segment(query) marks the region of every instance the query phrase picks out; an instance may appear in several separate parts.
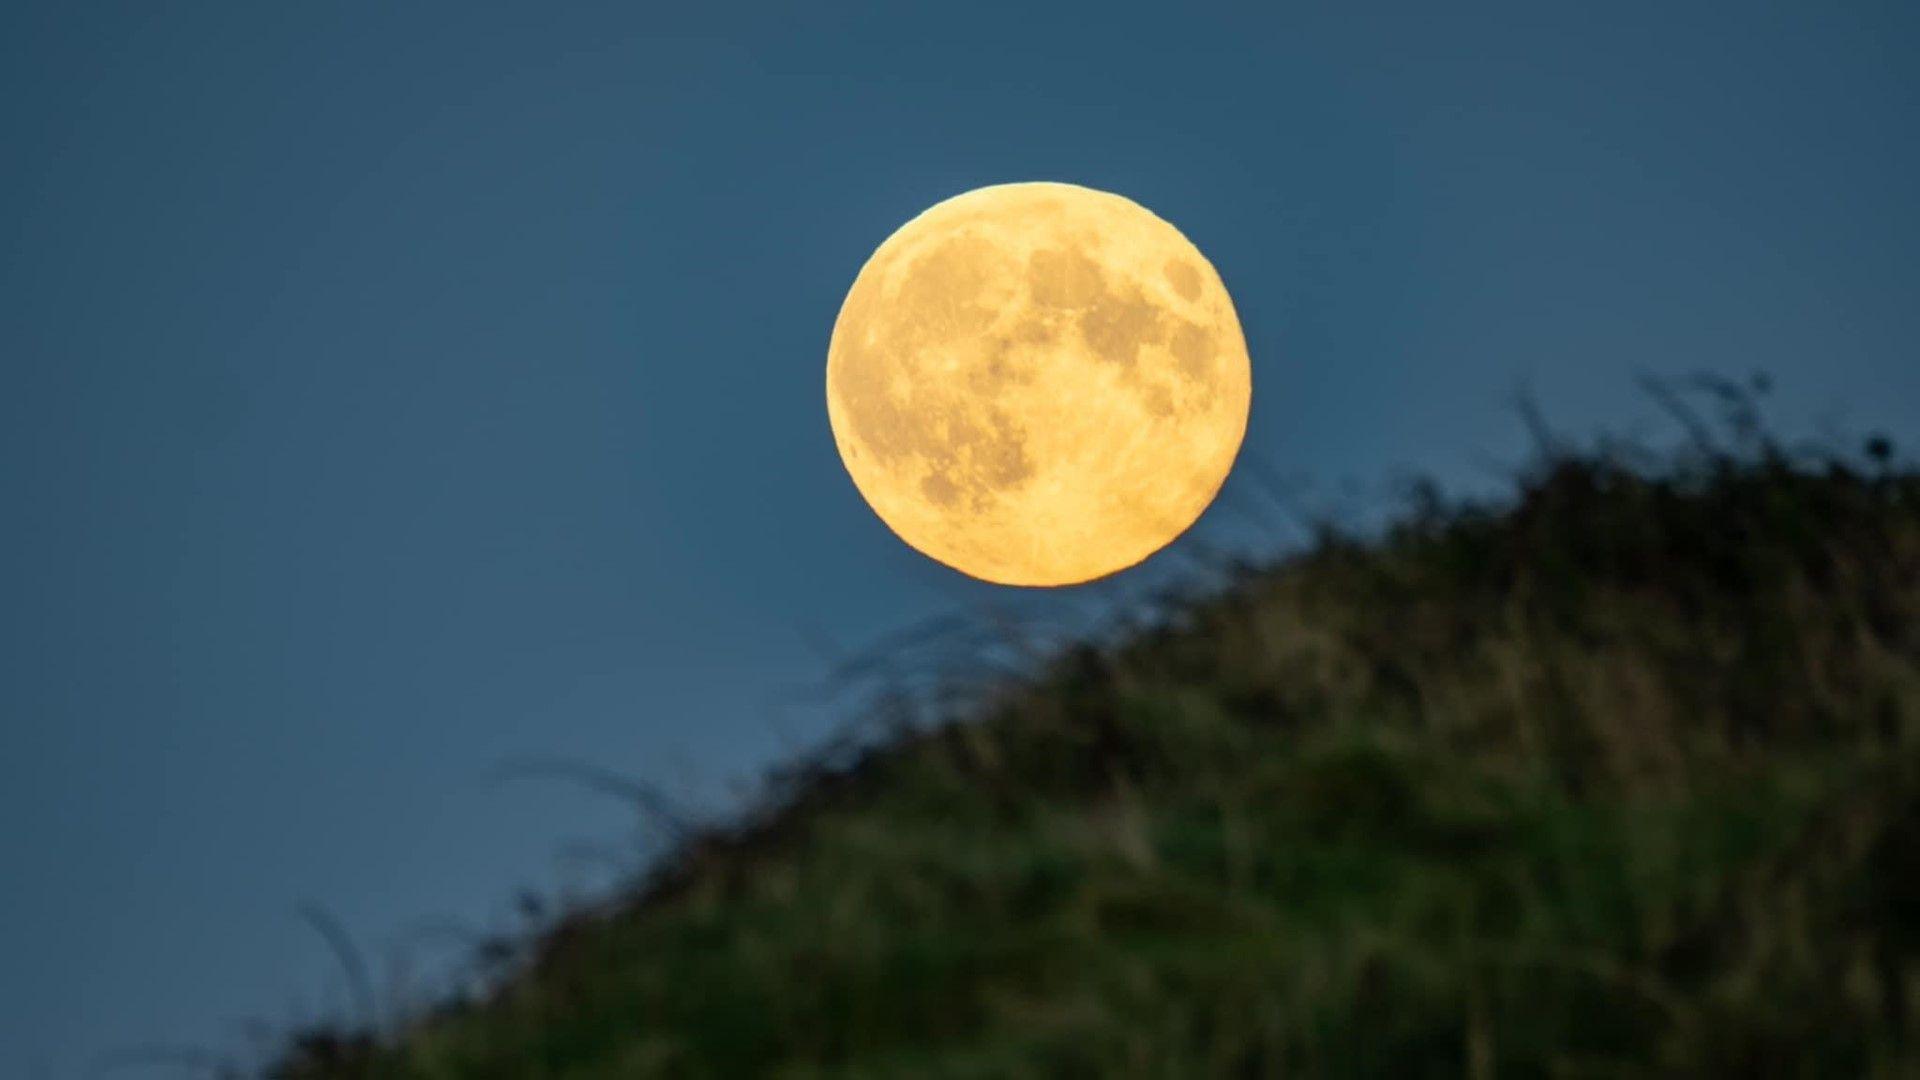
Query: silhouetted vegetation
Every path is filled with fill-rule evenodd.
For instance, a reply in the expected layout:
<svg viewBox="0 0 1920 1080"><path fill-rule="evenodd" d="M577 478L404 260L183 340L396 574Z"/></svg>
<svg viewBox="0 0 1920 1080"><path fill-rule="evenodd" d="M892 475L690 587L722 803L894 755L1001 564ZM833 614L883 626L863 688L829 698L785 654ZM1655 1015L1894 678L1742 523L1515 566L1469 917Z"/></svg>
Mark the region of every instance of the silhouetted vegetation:
<svg viewBox="0 0 1920 1080"><path fill-rule="evenodd" d="M395 1024L391 1033L305 1032L272 1070L279 1077L1463 1075L1467 1076L1916 1076L1920 1066L1920 481L1879 438L1856 454L1787 450L1742 419L1744 389L1712 383L1729 411L1678 460L1646 465L1621 448L1549 452L1505 505L1452 505L1426 487L1391 530L1362 540L1327 530L1308 552L1236 572L1232 585L1116 642L1071 647L953 716L934 716L795 766L763 810L728 829L697 831L620 902L560 918L488 992Z"/></svg>

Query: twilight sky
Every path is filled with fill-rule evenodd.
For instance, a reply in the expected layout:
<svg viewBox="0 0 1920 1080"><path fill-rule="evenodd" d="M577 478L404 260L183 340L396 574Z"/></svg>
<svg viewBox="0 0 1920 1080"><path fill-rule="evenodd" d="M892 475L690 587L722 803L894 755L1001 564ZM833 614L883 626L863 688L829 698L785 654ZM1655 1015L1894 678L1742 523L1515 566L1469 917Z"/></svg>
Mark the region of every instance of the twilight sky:
<svg viewBox="0 0 1920 1080"><path fill-rule="evenodd" d="M668 17L657 4L21 4L0 12L0 866L0 1075L76 1077L116 1049L156 1042L245 1051L251 1019L278 1026L342 1006L337 970L299 906L323 904L379 963L424 923L510 926L514 895L605 881L589 849L632 840L621 806L562 783L498 782L499 763L528 753L601 763L704 803L828 729L833 710L786 707L838 646L1003 597L909 552L864 507L836 458L823 405L824 348L839 301L872 247L925 205L987 182L1055 178L1124 193L1174 222L1213 260L1236 299L1254 360L1254 405L1245 454L1340 503L1422 470L1458 489L1483 487L1527 445L1509 403L1524 384L1565 431L1666 432L1633 374L1771 372L1779 424L1791 434L1884 429L1909 448L1920 435L1920 8L1898 3L1401 5L1358 16L1337 5L749 4ZM1179 546L1112 587L1016 597L1037 618L1065 617L1177 566ZM1255 494L1238 474L1197 532L1227 530Z"/></svg>

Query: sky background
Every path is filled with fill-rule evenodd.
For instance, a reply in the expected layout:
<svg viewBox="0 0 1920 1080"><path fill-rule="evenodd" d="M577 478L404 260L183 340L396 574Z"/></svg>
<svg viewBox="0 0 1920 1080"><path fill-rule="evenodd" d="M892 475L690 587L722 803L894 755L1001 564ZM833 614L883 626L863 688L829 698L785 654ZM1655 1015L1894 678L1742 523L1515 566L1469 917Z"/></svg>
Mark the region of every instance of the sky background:
<svg viewBox="0 0 1920 1080"><path fill-rule="evenodd" d="M669 18L658 4L8 4L0 9L0 1075L78 1077L116 1050L157 1042L245 1053L250 1023L281 1027L342 1008L339 972L300 905L327 909L379 966L429 924L509 927L518 891L590 887L607 875L580 846L633 840L624 808L567 783L499 782L500 763L528 753L597 762L707 805L836 722L832 708L788 707L835 653L927 617L1004 600L1039 619L1083 612L1176 566L1183 546L1103 588L1017 595L967 582L904 548L863 505L836 458L823 404L824 352L838 304L866 255L894 228L936 200L994 181L1059 179L1124 193L1175 223L1213 260L1238 303L1255 365L1246 456L1349 508L1418 470L1461 490L1487 486L1526 451L1511 400L1524 385L1565 432L1671 433L1634 375L1770 371L1781 429L1920 436L1919 8L1895 3L1507 5L1064 6L1021 4L733 6ZM1226 530L1255 499L1243 469L1195 533Z"/></svg>

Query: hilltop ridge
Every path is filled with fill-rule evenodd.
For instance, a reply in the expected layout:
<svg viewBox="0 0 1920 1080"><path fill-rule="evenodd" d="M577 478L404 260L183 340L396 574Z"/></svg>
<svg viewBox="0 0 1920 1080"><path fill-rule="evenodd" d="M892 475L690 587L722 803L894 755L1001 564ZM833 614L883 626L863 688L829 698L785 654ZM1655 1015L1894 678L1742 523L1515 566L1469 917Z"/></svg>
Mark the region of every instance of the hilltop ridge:
<svg viewBox="0 0 1920 1080"><path fill-rule="evenodd" d="M732 827L695 835L619 902L562 918L486 996L449 1002L382 1035L320 1028L300 1034L270 1071L279 1077L1566 1075L1895 1076L1920 1068L1920 483L1878 440L1859 458L1706 449L1652 470L1607 453L1555 454L1502 507L1419 502L1378 538L1326 534L1309 551L1238 572L1231 586L1126 639L1071 648L971 709L790 770L776 798Z"/></svg>

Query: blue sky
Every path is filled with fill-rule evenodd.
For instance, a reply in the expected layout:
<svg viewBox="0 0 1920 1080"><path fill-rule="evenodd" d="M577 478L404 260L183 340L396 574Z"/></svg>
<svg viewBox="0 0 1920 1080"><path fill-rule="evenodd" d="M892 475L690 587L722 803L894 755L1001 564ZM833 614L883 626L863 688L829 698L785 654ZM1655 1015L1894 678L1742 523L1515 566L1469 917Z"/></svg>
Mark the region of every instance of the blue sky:
<svg viewBox="0 0 1920 1080"><path fill-rule="evenodd" d="M1920 14L1886 4L1342 5L787 5L668 15L656 5L12 5L0 11L0 650L0 1073L79 1076L105 1052L152 1041L244 1050L250 1020L285 1025L341 1006L338 974L299 905L322 903L378 960L425 919L504 927L517 891L594 883L578 844L628 841L622 808L564 784L497 783L500 762L531 753L601 763L717 806L729 785L826 731L833 710L783 708L824 667L819 641L854 645L921 618L1008 599L909 552L865 509L836 459L823 405L824 350L838 302L871 248L925 205L987 182L1055 178L1124 193L1174 222L1212 258L1236 298L1255 364L1255 397L1245 454L1335 500L1364 501L1413 471L1480 488L1525 452L1510 401L1524 385L1569 433L1665 431L1634 375L1770 371L1781 428L1919 436ZM1102 589L1012 596L1035 617L1060 617L1169 570L1179 548ZM1196 534L1225 529L1252 494L1238 474Z"/></svg>

